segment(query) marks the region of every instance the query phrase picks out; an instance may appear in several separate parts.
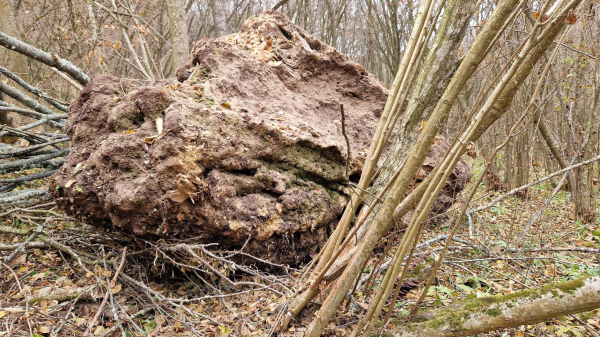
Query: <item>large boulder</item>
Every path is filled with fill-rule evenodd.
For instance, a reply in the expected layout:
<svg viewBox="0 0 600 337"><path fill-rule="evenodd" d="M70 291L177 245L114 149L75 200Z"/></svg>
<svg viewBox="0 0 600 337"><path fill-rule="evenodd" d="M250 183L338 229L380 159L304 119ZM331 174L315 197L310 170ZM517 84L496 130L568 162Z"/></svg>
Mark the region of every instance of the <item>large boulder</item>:
<svg viewBox="0 0 600 337"><path fill-rule="evenodd" d="M107 75L96 76L84 89L72 106L66 130L72 141L71 151L59 173L53 176L51 189L61 207L69 213L93 224L105 222L142 236L187 238L199 243L219 243L222 248L236 249L244 246L244 252L281 263L296 264L313 255L339 218L350 194L346 173L346 143L342 132L340 104L344 105L346 120L345 124L352 152L348 176L359 177L366 151L387 97L385 87L361 66L293 24L281 13L270 11L247 21L239 33L215 39L204 39L194 46L190 62L177 71L177 80L167 80L145 85Z"/></svg>

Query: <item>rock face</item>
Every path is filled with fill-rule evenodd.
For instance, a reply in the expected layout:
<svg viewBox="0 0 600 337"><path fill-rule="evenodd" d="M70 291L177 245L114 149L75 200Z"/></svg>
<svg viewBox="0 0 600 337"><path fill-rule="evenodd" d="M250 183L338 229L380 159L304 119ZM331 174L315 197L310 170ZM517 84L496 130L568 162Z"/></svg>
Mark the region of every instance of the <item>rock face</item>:
<svg viewBox="0 0 600 337"><path fill-rule="evenodd" d="M244 246L244 252L280 263L296 264L314 254L340 216L349 196L346 180L346 144L341 131L340 104L344 105L347 133L351 145L350 176L359 176L364 157L387 97L387 89L361 66L291 23L285 16L277 12L267 12L246 22L239 33L221 38L200 41L193 50L191 62L177 71L177 80L161 81L145 86L106 75L97 76L84 89L72 107L66 130L72 140L72 148L64 166L52 179L51 189L60 207L92 224L104 222L142 236L188 238L200 243L217 242L224 248L235 249Z"/></svg>

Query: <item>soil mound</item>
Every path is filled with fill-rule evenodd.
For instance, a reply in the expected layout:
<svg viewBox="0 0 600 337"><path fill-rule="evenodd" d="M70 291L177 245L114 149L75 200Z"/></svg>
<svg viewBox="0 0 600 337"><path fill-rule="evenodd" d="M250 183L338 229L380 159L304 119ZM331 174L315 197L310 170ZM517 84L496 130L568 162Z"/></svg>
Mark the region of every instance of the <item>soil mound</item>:
<svg viewBox="0 0 600 337"><path fill-rule="evenodd" d="M247 21L239 33L215 39L206 39L196 43L189 63L177 71L177 80L161 81L144 86L108 75L97 76L84 89L72 107L66 130L72 141L72 149L59 173L53 176L51 190L58 199L58 204L69 213L93 224L104 222L142 236L187 238L199 243L218 243L222 248L235 249L244 248L244 252L279 263L297 264L313 254L326 237L326 233L337 221L351 193L346 186L346 145L341 129L340 103L344 105L347 134L351 143L350 177L359 176L364 157L387 97L387 89L361 66L291 23L283 14L271 11Z"/></svg>

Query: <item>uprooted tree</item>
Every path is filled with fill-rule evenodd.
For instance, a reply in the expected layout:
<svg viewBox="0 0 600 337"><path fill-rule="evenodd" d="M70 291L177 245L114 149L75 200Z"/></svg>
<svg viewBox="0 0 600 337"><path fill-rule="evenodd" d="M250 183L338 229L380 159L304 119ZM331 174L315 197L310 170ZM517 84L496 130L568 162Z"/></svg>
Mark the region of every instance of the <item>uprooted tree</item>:
<svg viewBox="0 0 600 337"><path fill-rule="evenodd" d="M153 62L148 60L143 41L139 57L121 24L136 67L148 83L103 74L91 78L70 62L0 32L0 45L51 67L81 93L71 105L58 101L3 66L0 72L23 89L0 82L0 91L28 109L0 101L3 140L24 139L28 146L2 145L3 172L43 167L43 171L2 181L0 200L5 208L33 204L52 197L67 214L94 225L107 225L147 239L186 239L202 245L218 243L220 247L246 253L234 259L235 263L262 263L262 267L308 264L293 294L277 307L272 331L282 331L318 296L324 300L305 329L305 336L320 336L346 299L351 298L373 253L392 231L396 233L395 250L375 294L354 328L353 336L367 336L380 320L387 325L400 293L416 279L426 286L411 312L417 314L424 298L468 209L463 205L452 219L444 250L432 261L420 261L414 256L428 218L446 212L471 178L471 171L462 158L492 125L505 115L527 76L538 76L535 88L502 145L490 150L492 159L531 119L540 120L541 93L548 66L539 74L531 73L542 57L550 64L560 44L552 45L574 21L580 0L544 2L528 20L529 30L493 82L469 109L457 135L449 141L438 135L468 82L508 28L528 6L527 1L501 0L461 57L457 56L479 2L448 0L437 5L433 0L421 1L389 91L363 67L300 28L279 12L269 11L246 21L237 34L196 42L187 63L176 70L176 79L158 80ZM598 308L600 279L593 277L497 297L466 300L443 309L422 311L419 322L402 321L390 332L399 335L470 335ZM560 164L563 183L569 171L600 159L584 151L590 140L595 147L598 138L588 131L579 156ZM187 34L178 34L183 25L171 23L172 62L180 62L187 49ZM16 190L21 183L51 176L50 190ZM463 202L468 205L491 165L490 160ZM22 127L12 125L8 111L34 120ZM589 131L600 116L600 95L596 93ZM175 18L182 1L168 1L169 19ZM414 264L427 263L426 271L414 277ZM148 290L138 281L122 273L126 282ZM48 245L74 256L67 248L45 240ZM196 254L190 247L178 246L172 250ZM118 11L113 1L114 11L93 2L112 16ZM49 130L30 132L43 124ZM575 178L570 177L569 188L575 187ZM95 263L88 255L82 263ZM41 234L28 233L31 241ZM540 133L548 131L539 123Z"/></svg>
<svg viewBox="0 0 600 337"><path fill-rule="evenodd" d="M139 87L115 77L99 76L92 80L71 107L70 120L65 128L72 141L71 152L59 173L53 176L51 189L63 209L92 223L105 222L143 236L185 238L194 237L198 243L216 243L230 249L245 247L245 252L278 263L297 265L315 254L347 203L354 186L347 179L360 174L364 156L360 150L367 148L387 93L383 86L360 66L295 26L281 14L275 12L251 18L237 35L200 42L194 49L191 62L178 70L178 83L160 82L153 86ZM443 196L436 214L444 212L470 179L470 169L462 162ZM440 139L424 168L429 171L441 160L448 146Z"/></svg>

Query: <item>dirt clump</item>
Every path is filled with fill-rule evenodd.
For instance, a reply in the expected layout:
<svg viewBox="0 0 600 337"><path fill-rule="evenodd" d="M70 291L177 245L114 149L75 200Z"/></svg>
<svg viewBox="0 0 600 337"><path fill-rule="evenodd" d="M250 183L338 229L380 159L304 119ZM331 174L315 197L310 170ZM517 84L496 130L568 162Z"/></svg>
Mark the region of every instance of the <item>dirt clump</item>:
<svg viewBox="0 0 600 337"><path fill-rule="evenodd" d="M457 195L464 189L473 176L472 170L466 162L461 159L451 173L446 183L438 196L432 205L429 215L430 222L436 223L444 222L448 217L441 217L437 219L432 219L433 217L444 213L455 203ZM431 148L421 168L417 173L415 179L415 183L410 187L409 191L411 191L427 177L436 166L442 162L450 147L445 137L437 134ZM402 219L407 223L409 222L413 212L411 211Z"/></svg>
<svg viewBox="0 0 600 337"><path fill-rule="evenodd" d="M205 39L195 44L190 62L177 71L177 80L158 81L145 86L109 75L96 76L84 89L72 107L66 130L72 141L71 151L63 167L52 179L51 190L64 210L92 224L105 223L146 237L173 237L189 239L199 243L217 243L224 249L244 248L244 252L279 263L297 264L313 256L339 218L349 198L346 173L346 144L341 131L340 104L344 105L347 132L351 144L350 177L359 177L368 147L387 97L386 88L361 66L293 24L282 13L271 11L247 20L239 33L215 39Z"/></svg>

